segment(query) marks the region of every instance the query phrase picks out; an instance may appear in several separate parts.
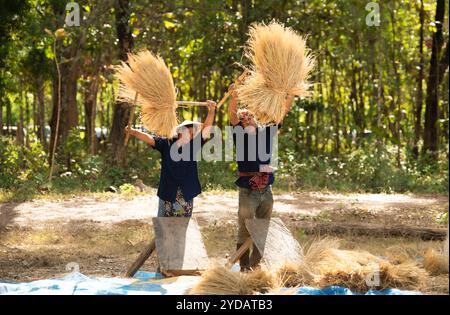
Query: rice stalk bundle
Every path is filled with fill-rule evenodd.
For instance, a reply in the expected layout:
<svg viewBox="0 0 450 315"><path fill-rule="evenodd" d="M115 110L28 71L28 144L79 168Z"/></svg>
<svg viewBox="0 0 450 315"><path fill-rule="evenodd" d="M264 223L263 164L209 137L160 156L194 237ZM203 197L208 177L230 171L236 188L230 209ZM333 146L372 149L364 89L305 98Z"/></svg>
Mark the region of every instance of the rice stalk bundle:
<svg viewBox="0 0 450 315"><path fill-rule="evenodd" d="M414 252L404 247L397 245L393 246L390 246L390 247L386 249L386 256L389 261L390 262L394 264L399 264L405 262L411 261L414 257L415 256Z"/></svg>
<svg viewBox="0 0 450 315"><path fill-rule="evenodd" d="M425 254L424 261L424 267L429 273L433 275L448 274L449 272L448 258L448 254L445 254L445 251L438 251L433 249L429 249Z"/></svg>
<svg viewBox="0 0 450 315"><path fill-rule="evenodd" d="M174 134L178 121L176 114L177 103L176 102L176 92L171 74L163 59L147 50L143 50L135 54L128 54L128 60L116 68L116 75L120 81L119 94L118 98L123 101L131 103L135 100L136 93L138 93L137 103L141 108L141 120L144 126L150 131L158 135L171 138Z"/></svg>
<svg viewBox="0 0 450 315"><path fill-rule="evenodd" d="M382 288L390 288L413 289L418 289L422 288L425 283L427 279L428 275L427 271L419 267L413 260L408 262L404 262L396 265L389 263L382 263L380 266L380 277Z"/></svg>
<svg viewBox="0 0 450 315"><path fill-rule="evenodd" d="M289 287L306 286L317 286L322 288L332 286L340 286L345 287L357 292L364 292L372 289L376 289L380 290L388 288L416 289L422 286L427 276L427 272L412 261L405 261L399 264L395 264L364 251L342 250L338 248L338 241L326 238L322 240L314 241L305 252L303 259L299 264L287 264L278 270L279 277L283 279L282 284Z"/></svg>
<svg viewBox="0 0 450 315"><path fill-rule="evenodd" d="M196 284L193 288L189 290L188 294L193 295L251 295L259 293L264 293L268 292L272 289L277 287L276 281L269 272L261 269L246 273L234 272L224 266L216 265L203 272L200 282Z"/></svg>
<svg viewBox="0 0 450 315"><path fill-rule="evenodd" d="M317 264L325 258L328 250L340 247L338 239L326 238L312 240L309 244L306 244L302 258L300 263L290 263L288 262L279 268L277 272L277 276L280 280L282 287L296 287L313 285L315 284L316 270Z"/></svg>
<svg viewBox="0 0 450 315"><path fill-rule="evenodd" d="M311 271L306 264L286 263L277 270L277 276L279 277L282 287L286 287L290 288L292 287L309 286L314 281L314 277Z"/></svg>
<svg viewBox="0 0 450 315"><path fill-rule="evenodd" d="M285 100L288 94L304 97L309 95L309 88L308 77L314 66L314 59L306 45L306 38L298 34L293 30L276 22L272 22L268 25L262 24L253 24L249 31L249 38L245 50L245 54L252 63L249 76L236 90L240 100L249 111L253 113L261 124L279 123L283 120L285 113Z"/></svg>

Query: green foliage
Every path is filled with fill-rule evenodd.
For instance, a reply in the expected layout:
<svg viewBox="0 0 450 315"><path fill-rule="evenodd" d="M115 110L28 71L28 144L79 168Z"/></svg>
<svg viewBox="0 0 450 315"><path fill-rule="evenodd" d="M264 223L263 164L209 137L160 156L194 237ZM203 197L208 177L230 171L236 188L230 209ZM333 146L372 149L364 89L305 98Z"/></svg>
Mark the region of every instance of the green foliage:
<svg viewBox="0 0 450 315"><path fill-rule="evenodd" d="M120 185L119 189L122 194L132 194L136 192L136 187L131 184L127 183Z"/></svg>
<svg viewBox="0 0 450 315"><path fill-rule="evenodd" d="M448 225L449 221L449 213L447 212L443 212L445 213L441 213L437 218L438 223L444 225Z"/></svg>
<svg viewBox="0 0 450 315"><path fill-rule="evenodd" d="M407 161L400 169L397 165L394 154L385 149L363 148L354 151L347 155L342 155L338 158L331 155L306 156L299 159L295 157L299 156L291 149L282 154L280 165L280 176L281 184L285 187L295 187L309 189L326 189L342 191L383 192L387 193L396 192L448 193L448 161L443 155L439 162L439 167L431 167L427 164L423 164L412 159Z"/></svg>
<svg viewBox="0 0 450 315"><path fill-rule="evenodd" d="M32 182L38 185L42 184L45 180L45 176L48 165L46 158L46 154L43 149L40 143L35 141L31 142L29 148L24 147L16 144L14 140L4 137L0 137L0 188L15 188L17 189Z"/></svg>
<svg viewBox="0 0 450 315"><path fill-rule="evenodd" d="M312 189L330 189L344 191L448 193L448 146L449 134L448 71L440 88L438 134L441 152L437 158L424 155L417 158L411 153L416 139L414 126L417 101L418 68L420 61L418 4L411 1L389 1L381 6L381 24L377 27L367 27L365 4L358 0L311 1L277 0L231 1L190 0L158 1L130 0L129 24L135 51L146 48L162 56L172 72L179 99L201 101L208 99L219 100L242 69L235 63L249 64L241 49L247 38L248 27L253 22L266 22L276 19L308 36L308 44L317 58L317 67L311 79L313 83L311 99L297 101L284 121L280 136L280 161L275 187L285 190ZM62 68L74 66L81 76L79 82L93 82L98 75L99 87L94 93L86 83L77 85L78 125L87 123L82 103L90 97L97 97L95 125L111 129L117 86L112 69L118 61L114 4L96 0L81 1L82 21L80 27L64 27L66 1L59 0L1 1L0 20L0 107L4 124L17 125L28 104L38 104L36 96L40 90L45 106L44 121L48 122L55 111L50 104L55 94L56 70L54 63L53 40L45 31L63 29L67 36L58 42L56 51ZM75 193L79 191L102 191L111 185L117 187L141 179L146 185L157 187L159 181L160 161L159 153L132 139L128 148L125 166L114 166L103 143L97 155L92 155L83 131L73 128L57 150L55 176L51 187L47 187L48 167L48 153L32 138L29 148L19 146L7 138L0 141L0 188L16 192L20 198L39 192ZM237 167L235 162L199 162L199 176L204 189L234 189ZM435 0L424 0L425 9L424 38L432 38ZM197 107L179 110L180 119L204 119L205 110ZM215 119L221 128L229 121L225 105ZM428 74L431 48L424 43L424 73ZM25 124L29 126L39 124L30 109ZM448 37L448 28L444 28L445 43Z"/></svg>

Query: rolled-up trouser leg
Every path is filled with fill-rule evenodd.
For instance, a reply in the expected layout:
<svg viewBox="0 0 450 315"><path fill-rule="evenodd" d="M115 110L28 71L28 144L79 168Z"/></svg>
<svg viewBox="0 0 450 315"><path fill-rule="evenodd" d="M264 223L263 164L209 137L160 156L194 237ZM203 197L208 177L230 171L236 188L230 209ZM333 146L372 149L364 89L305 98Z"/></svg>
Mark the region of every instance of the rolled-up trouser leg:
<svg viewBox="0 0 450 315"><path fill-rule="evenodd" d="M259 203L257 199L255 199L254 193L250 189L244 188L239 188L239 199L238 222L238 239L237 243L239 248L250 236L250 235L245 225L245 220L254 218L256 209ZM240 261L241 271L246 270L250 268L249 261L249 249L240 257Z"/></svg>
<svg viewBox="0 0 450 315"><path fill-rule="evenodd" d="M243 253L241 257L239 259L240 270L242 271L246 271L250 269L250 252L248 249L247 251ZM244 244L242 243L238 243L236 247L236 250L240 250L238 249Z"/></svg>
<svg viewBox="0 0 450 315"><path fill-rule="evenodd" d="M255 214L256 218L269 219L271 218L273 207L273 196L272 191L270 186L261 194L261 198L260 203L257 208ZM258 266L261 260L262 255L254 244L250 260L250 268L254 268Z"/></svg>

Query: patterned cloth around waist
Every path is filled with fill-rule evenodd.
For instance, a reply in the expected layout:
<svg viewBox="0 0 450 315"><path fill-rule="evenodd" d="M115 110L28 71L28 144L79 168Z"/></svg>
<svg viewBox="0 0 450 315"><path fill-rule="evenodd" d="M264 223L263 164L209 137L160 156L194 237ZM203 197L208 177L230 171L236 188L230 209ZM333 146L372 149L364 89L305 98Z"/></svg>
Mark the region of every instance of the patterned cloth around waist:
<svg viewBox="0 0 450 315"><path fill-rule="evenodd" d="M256 172L239 172L239 176L242 177L249 177L249 183L250 189L255 190L259 190L263 189L267 187L269 183L269 177L270 173Z"/></svg>
<svg viewBox="0 0 450 315"><path fill-rule="evenodd" d="M175 202L165 201L163 201L163 206L164 216L167 217L191 217L193 209L193 199L186 201L184 198L180 188L178 188L177 191L176 198Z"/></svg>

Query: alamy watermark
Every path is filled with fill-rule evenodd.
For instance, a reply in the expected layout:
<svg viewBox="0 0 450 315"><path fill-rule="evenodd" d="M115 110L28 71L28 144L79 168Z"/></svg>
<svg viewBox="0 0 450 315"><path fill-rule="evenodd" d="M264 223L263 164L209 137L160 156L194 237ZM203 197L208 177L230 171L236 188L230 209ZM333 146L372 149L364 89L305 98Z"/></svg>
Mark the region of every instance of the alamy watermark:
<svg viewBox="0 0 450 315"><path fill-rule="evenodd" d="M70 2L66 4L66 12L67 12L65 20L65 24L70 27L75 26L80 26L80 8L78 3L74 2Z"/></svg>
<svg viewBox="0 0 450 315"><path fill-rule="evenodd" d="M72 273L79 272L80 270L79 264L75 262L69 262L68 265L67 263L65 268L67 272L68 271Z"/></svg>
<svg viewBox="0 0 450 315"><path fill-rule="evenodd" d="M370 2L365 6L365 10L370 12L366 15L366 17L365 21L367 26L380 26L381 19L380 16L380 8L379 3L375 2Z"/></svg>
<svg viewBox="0 0 450 315"><path fill-rule="evenodd" d="M251 126L243 127L239 125L235 126L226 126L224 132L216 126L211 126L209 131L210 137L208 141L203 141L201 137L201 130L196 126L191 128L184 127L177 131L180 136L170 147L170 155L172 160L176 162L180 161L203 160L208 162L215 161L237 161L258 162L263 165L269 165L275 169L278 164L278 126L256 127ZM188 138L190 141L183 140Z"/></svg>

